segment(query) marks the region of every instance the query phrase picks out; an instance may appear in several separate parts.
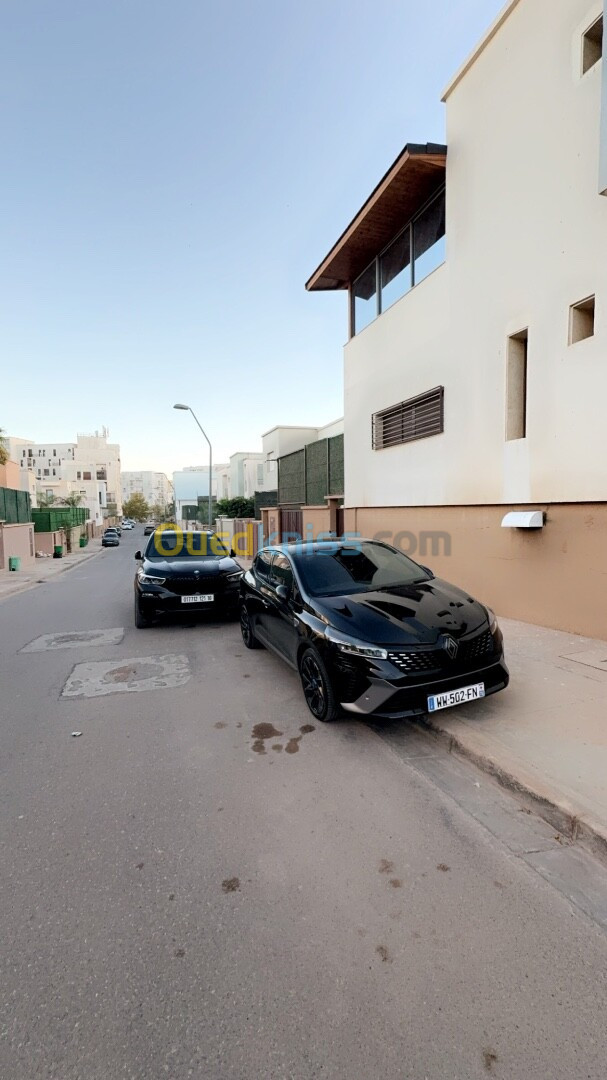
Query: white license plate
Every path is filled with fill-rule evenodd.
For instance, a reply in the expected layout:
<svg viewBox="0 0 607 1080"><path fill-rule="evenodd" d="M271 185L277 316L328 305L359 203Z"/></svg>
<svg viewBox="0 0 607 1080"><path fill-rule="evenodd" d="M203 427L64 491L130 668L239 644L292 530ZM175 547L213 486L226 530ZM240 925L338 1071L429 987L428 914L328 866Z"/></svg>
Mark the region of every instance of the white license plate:
<svg viewBox="0 0 607 1080"><path fill-rule="evenodd" d="M214 599L214 594L192 594L190 595L185 595L181 597L181 603L186 604L208 602L212 602Z"/></svg>
<svg viewBox="0 0 607 1080"><path fill-rule="evenodd" d="M433 712L479 699L485 696L485 683L479 683L456 690L449 691L442 694L428 696L428 711Z"/></svg>

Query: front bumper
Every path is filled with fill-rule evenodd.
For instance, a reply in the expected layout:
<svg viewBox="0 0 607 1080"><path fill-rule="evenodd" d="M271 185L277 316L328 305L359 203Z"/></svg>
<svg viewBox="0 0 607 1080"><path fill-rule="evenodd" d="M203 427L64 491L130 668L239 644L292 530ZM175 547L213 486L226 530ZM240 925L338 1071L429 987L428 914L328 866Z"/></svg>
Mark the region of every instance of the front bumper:
<svg viewBox="0 0 607 1080"><path fill-rule="evenodd" d="M149 618L164 614L177 614L181 616L189 614L228 612L236 611L238 607L239 595L239 582L231 583L212 583L206 582L198 588L197 592L205 594L213 594L213 601L182 603L183 593L174 593L169 589L159 586L145 586L135 585L136 592L143 610Z"/></svg>
<svg viewBox="0 0 607 1080"><path fill-rule="evenodd" d="M377 665L376 674L368 678L368 685L362 694L353 701L340 703L343 710L359 715L373 715L395 718L409 717L428 713L427 702L428 696L458 689L481 682L485 683L485 697L507 688L509 681L509 671L502 653L499 657L493 657L490 663L444 677L435 677L425 682L417 681L413 684L407 679L397 679L381 678L377 669L384 665Z"/></svg>

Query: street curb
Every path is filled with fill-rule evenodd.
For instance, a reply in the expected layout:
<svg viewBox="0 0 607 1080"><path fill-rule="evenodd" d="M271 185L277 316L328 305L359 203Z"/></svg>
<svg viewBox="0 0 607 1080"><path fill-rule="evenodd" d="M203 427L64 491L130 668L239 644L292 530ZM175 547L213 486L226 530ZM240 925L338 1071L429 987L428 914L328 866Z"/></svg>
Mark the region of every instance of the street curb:
<svg viewBox="0 0 607 1080"><path fill-rule="evenodd" d="M47 582L83 565L84 563L101 554L103 548L99 550L82 555L78 562L74 562L59 568L53 573L43 580L34 580L18 585L9 592L4 593L0 592L0 603L13 597Z"/></svg>
<svg viewBox="0 0 607 1080"><path fill-rule="evenodd" d="M495 779L502 787L515 793L528 809L548 822L568 842L579 844L607 865L607 827L588 816L582 816L566 801L550 793L538 791L531 782L515 775L507 770L489 755L473 748L463 739L444 728L429 716L416 718L416 724L448 746L449 752L458 754Z"/></svg>

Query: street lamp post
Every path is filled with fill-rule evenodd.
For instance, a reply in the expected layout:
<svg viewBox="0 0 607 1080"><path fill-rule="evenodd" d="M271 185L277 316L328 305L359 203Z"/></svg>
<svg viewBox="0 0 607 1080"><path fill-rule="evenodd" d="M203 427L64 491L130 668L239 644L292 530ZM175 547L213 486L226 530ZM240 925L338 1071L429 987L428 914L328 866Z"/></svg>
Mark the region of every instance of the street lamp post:
<svg viewBox="0 0 607 1080"><path fill-rule="evenodd" d="M178 410L189 411L193 417L195 421L207 442L209 447L209 483L208 506L208 520L209 529L212 529L212 448L211 443L192 408L185 404L175 404L173 407Z"/></svg>

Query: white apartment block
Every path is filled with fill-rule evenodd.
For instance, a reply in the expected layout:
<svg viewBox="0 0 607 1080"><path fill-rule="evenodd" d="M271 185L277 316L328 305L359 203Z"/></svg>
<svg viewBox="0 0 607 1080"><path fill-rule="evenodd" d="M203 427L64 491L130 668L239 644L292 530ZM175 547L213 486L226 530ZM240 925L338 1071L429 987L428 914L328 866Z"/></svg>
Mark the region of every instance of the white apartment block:
<svg viewBox="0 0 607 1080"><path fill-rule="evenodd" d="M164 508L172 501L172 486L167 476L163 472L147 471L123 471L121 475L122 503L126 501L134 494L142 494L147 503L151 506L158 505Z"/></svg>
<svg viewBox="0 0 607 1080"><path fill-rule="evenodd" d="M308 290L345 290L348 296L349 336L344 355L345 417L345 523L358 533L396 537L415 558L484 599L504 615L598 637L607 637L607 576L604 571L607 522L607 197L607 82L602 1L589 0L511 0L445 91L447 146L408 144L307 282Z"/></svg>
<svg viewBox="0 0 607 1080"><path fill-rule="evenodd" d="M278 487L278 467L277 463L279 458L300 450L310 443L344 433L344 421L342 417L322 427L302 427L283 425L279 425L269 430L262 435L262 456L264 464L264 487L260 490L269 491L276 491Z"/></svg>
<svg viewBox="0 0 607 1080"><path fill-rule="evenodd" d="M27 439L12 437L8 440L11 459L19 464L21 473L21 488L31 491L32 477L35 482L37 496L53 497L60 499L72 494L80 494L83 506L88 507L91 520L99 524L108 514L108 507L116 506L116 513L121 514L120 449L119 444L109 444L106 431L100 435L78 435L75 443L38 443Z"/></svg>

